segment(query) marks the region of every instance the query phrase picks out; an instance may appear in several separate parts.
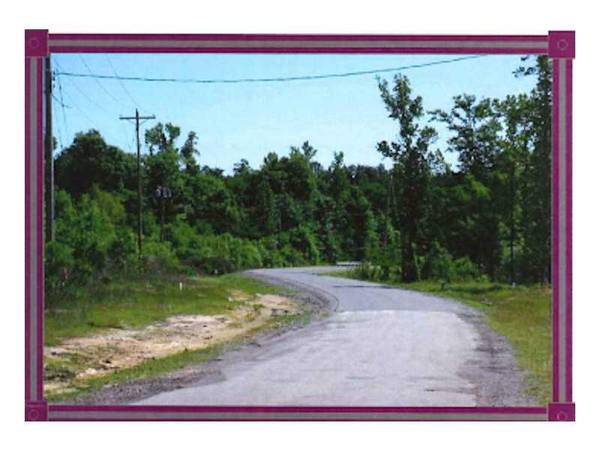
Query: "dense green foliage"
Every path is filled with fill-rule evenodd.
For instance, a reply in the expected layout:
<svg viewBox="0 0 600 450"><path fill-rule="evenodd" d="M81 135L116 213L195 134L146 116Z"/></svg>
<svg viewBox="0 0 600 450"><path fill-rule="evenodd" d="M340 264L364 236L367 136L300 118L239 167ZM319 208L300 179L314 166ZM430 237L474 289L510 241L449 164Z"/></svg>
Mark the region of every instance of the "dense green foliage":
<svg viewBox="0 0 600 450"><path fill-rule="evenodd" d="M453 280L482 278L519 282L548 282L550 255L550 106L551 70L548 59L540 56L533 65L516 70L518 76L537 76L538 83L532 92L502 99L478 98L467 94L457 95L450 111L424 111L422 98L412 92L408 78L398 74L391 83L379 81L379 93L391 119L398 124L398 140L372 144L392 164L375 166L345 165L343 152L338 152L328 167L314 160L317 150L307 142L291 149L285 157L269 152L257 169L242 159L229 175L220 169L199 165L202 158L195 133L191 131L180 147L176 146L182 130L172 124L158 124L144 133L148 151L142 159L143 209L143 254L139 261L136 244L137 216L137 180L136 157L106 143L98 130L83 131L56 157L56 241L46 244L46 274L49 301L71 289L94 280L107 280L116 273L139 272L190 272L217 274L248 268L302 265L349 260L365 261L369 277L410 282L424 279ZM450 165L436 145L436 127L447 127L451 135L444 150L456 155L457 164ZM156 195L168 187L170 196Z"/></svg>

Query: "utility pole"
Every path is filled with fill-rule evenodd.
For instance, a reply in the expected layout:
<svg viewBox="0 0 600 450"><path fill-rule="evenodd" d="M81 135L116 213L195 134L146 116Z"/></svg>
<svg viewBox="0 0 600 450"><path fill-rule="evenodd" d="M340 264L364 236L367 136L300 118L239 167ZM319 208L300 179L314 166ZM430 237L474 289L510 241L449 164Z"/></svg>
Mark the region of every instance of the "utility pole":
<svg viewBox="0 0 600 450"><path fill-rule="evenodd" d="M511 284L514 288L515 282L515 236L516 232L514 212L515 204L515 174L516 170L515 166L516 164L513 158L511 167L510 188L510 232L510 245L511 277Z"/></svg>
<svg viewBox="0 0 600 450"><path fill-rule="evenodd" d="M141 261L142 257L142 231L143 233L142 224L142 190L141 167L141 151L139 131L140 131L140 120L148 120L157 118L153 115L149 116L140 116L137 108L135 111L135 116L120 116L119 120L135 120L137 155L137 170L138 192L138 228L137 232L138 236L138 256Z"/></svg>
<svg viewBox="0 0 600 450"><path fill-rule="evenodd" d="M44 135L45 169L45 234L46 243L54 240L54 220L55 216L54 205L54 165L53 156L54 142L52 130L52 92L53 84L50 54L45 59L44 70L45 68L44 77L45 85L44 89L45 103L45 131Z"/></svg>

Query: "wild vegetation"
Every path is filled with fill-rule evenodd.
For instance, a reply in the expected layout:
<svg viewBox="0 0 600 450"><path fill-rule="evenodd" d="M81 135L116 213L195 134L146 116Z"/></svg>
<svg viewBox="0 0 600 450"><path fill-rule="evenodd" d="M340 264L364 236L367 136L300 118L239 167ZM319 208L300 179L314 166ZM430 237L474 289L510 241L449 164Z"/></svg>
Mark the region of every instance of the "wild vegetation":
<svg viewBox="0 0 600 450"><path fill-rule="evenodd" d="M269 152L257 168L242 158L230 172L202 164L202 153L193 130L182 141L182 129L171 123L160 123L144 132L146 148L141 160L143 252L138 251L138 177L136 156L107 143L98 130L82 131L55 159L56 201L55 239L45 245L46 299L45 344L57 354L46 354L45 375L49 398L60 401L105 385L154 376L214 357L221 350L222 341L129 364L117 364L113 356L68 350L73 340L93 338L105 332L134 331L140 335L175 317L225 316L235 325L239 311L260 311L254 300L262 295L283 292L230 272L253 268L327 264L350 259L362 263L350 276L383 282L455 298L483 311L490 325L513 343L518 360L527 373L529 392L544 404L550 388L550 239L551 69L549 59L541 56L515 69L515 76L534 76L538 80L532 92L502 98L477 98L466 93L454 97L451 110L425 111L422 99L402 74L377 83L383 107L398 127L397 140L372 143L387 162L376 167L346 163L341 148L327 166L317 161L317 150L307 141L282 156ZM308 318L304 310L256 321L252 327L276 327ZM448 142L439 142L438 133L442 128L450 132ZM96 369L97 375L81 377L82 371ZM243 339L247 332L240 329L235 339Z"/></svg>
<svg viewBox="0 0 600 450"><path fill-rule="evenodd" d="M290 266L356 260L370 263L368 277L406 282L433 279L449 283L457 280L476 279L522 283L548 283L550 274L550 107L551 71L547 57L540 57L515 71L517 76L537 76L537 84L531 92L499 99L457 95L450 111L424 111L422 97L412 92L408 78L397 74L392 82L378 81L379 93L390 118L398 124L398 139L392 142L381 141L372 145L392 163L375 167L346 164L341 150L327 167L315 160L317 150L307 141L284 156L268 153L259 167L252 167L242 158L231 173L201 164L203 150L197 148L197 135L191 130L182 145L176 145L182 132L176 125L159 123L145 132L147 150L142 159L143 211L143 252L140 260L137 249L137 168L135 156L107 143L98 130L83 131L56 158L56 239L46 245L47 305L51 307L77 297L81 287L110 282L115 276L147 274L221 274L247 268ZM457 156L458 164L448 164L436 141L436 127L446 127L451 135L444 149Z"/></svg>
<svg viewBox="0 0 600 450"><path fill-rule="evenodd" d="M225 346L231 347L251 339L255 333L307 322L313 314L311 310L290 299L291 291L267 285L256 280L234 274L217 277L157 276L151 277L120 278L109 283L99 283L79 292L79 296L46 311L45 325L44 385L46 398L52 401L67 400L96 390L107 384L119 384L131 380L154 377L171 372L193 363L201 363L219 354Z"/></svg>

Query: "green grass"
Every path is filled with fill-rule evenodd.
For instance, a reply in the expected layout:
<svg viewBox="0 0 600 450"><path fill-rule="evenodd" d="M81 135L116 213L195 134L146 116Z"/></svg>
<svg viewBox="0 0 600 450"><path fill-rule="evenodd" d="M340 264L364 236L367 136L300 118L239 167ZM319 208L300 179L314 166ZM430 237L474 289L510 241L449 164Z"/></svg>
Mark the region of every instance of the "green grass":
<svg viewBox="0 0 600 450"><path fill-rule="evenodd" d="M177 314L223 314L240 306L242 302L229 300L233 290L242 292L250 297L256 294L290 294L291 290L268 285L259 281L236 274L231 274L218 277L162 277L115 280L108 283L82 289L74 295L54 301L52 307L47 309L45 315L45 345L57 345L64 339L94 334L113 328L134 328L141 327ZM69 381L69 390L46 394L47 399L52 402L65 401L80 395L92 392L106 385L119 384L132 380L156 377L195 364L201 364L220 354L225 345L219 344L199 350L185 351L161 358L149 359L134 367L118 370L100 377L81 380L75 379L75 373L89 363L73 354L67 359L47 359L45 363L45 378ZM239 344L257 332L287 327L297 324L306 324L310 319L310 312L303 309L300 313L273 317L261 326L227 344ZM179 281L183 282L183 290L179 289Z"/></svg>
<svg viewBox="0 0 600 450"><path fill-rule="evenodd" d="M68 391L57 393L47 393L45 396L48 401L53 402L65 401L81 395L95 391L106 385L121 384L131 380L150 378L183 368L192 364L199 364L204 363L220 354L223 346L216 345L201 350L180 352L160 359L150 359L141 364L134 367L115 371L109 374L103 376L82 381L74 381L71 383Z"/></svg>
<svg viewBox="0 0 600 450"><path fill-rule="evenodd" d="M280 289L237 274L231 274L218 277L161 277L130 279L118 279L105 284L100 284L81 290L75 294L53 301L51 306L45 311L45 345L56 345L66 338L96 334L107 328L136 328L180 314L202 314L211 315L225 313L236 308L241 303L227 300L231 295L231 290L239 290L251 296L257 293L282 293ZM179 281L183 281L183 290L179 289Z"/></svg>
<svg viewBox="0 0 600 450"><path fill-rule="evenodd" d="M137 366L116 371L100 377L88 379L84 381L73 380L68 391L46 394L46 400L53 402L63 402L81 395L93 392L107 385L116 385L135 380L153 378L193 365L205 363L223 353L226 344L220 344L197 350L180 352L166 357L155 359L150 359ZM297 324L306 325L310 320L311 316L310 312L305 310L297 314L273 317L265 324L252 330L252 334L263 331L290 327ZM73 369L60 362L53 367L51 362L45 369L51 371L57 375L72 378L75 373ZM250 336L246 335L227 343L230 347L242 344L248 340Z"/></svg>
<svg viewBox="0 0 600 450"><path fill-rule="evenodd" d="M512 345L519 365L526 375L526 392L544 405L550 401L551 393L551 287L537 285L512 287L505 284L486 282L455 282L442 289L441 283L434 281L422 281L408 284L404 283L386 281L385 283L403 288L454 299L473 307L483 312L490 327L498 333L506 337ZM336 273L328 275L352 278L357 278L354 272Z"/></svg>

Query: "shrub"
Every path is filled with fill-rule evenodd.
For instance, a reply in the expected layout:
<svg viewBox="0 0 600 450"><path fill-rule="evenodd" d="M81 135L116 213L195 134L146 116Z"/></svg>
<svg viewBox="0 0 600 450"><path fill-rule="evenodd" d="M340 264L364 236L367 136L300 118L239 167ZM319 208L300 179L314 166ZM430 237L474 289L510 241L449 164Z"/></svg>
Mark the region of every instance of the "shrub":
<svg viewBox="0 0 600 450"><path fill-rule="evenodd" d="M115 227L107 213L102 209L98 203L87 195L83 195L78 205L73 205L69 195L62 191L58 191L56 203L57 209L56 233L58 242L72 249L72 254L75 262L70 279L82 284L92 277L100 274L108 266L109 252L116 239Z"/></svg>
<svg viewBox="0 0 600 450"><path fill-rule="evenodd" d="M454 261L453 266L453 274L455 280L460 281L478 279L481 277L481 272L477 265L470 261L469 257L463 257Z"/></svg>
<svg viewBox="0 0 600 450"><path fill-rule="evenodd" d="M136 237L131 229L121 227L116 229L116 236L108 252L109 259L112 270L117 270L121 272L136 268L138 257L138 253Z"/></svg>
<svg viewBox="0 0 600 450"><path fill-rule="evenodd" d="M319 262L320 256L318 241L313 232L306 226L301 225L290 231L289 242L294 249L301 253L302 259L311 264L316 264Z"/></svg>
<svg viewBox="0 0 600 450"><path fill-rule="evenodd" d="M475 264L471 262L469 258L464 257L453 260L447 252L442 252L432 263L432 278L447 283L459 281L467 281L481 278L481 273L479 269Z"/></svg>
<svg viewBox="0 0 600 450"><path fill-rule="evenodd" d="M153 273L171 273L184 270L184 268L179 261L169 242L164 242L148 241L144 243L142 255L142 264L145 271Z"/></svg>
<svg viewBox="0 0 600 450"><path fill-rule="evenodd" d="M451 256L447 250L441 247L435 242L432 246L432 248L427 256L424 271L426 276L447 283L451 281L455 277L455 273L454 263Z"/></svg>
<svg viewBox="0 0 600 450"><path fill-rule="evenodd" d="M46 303L52 303L54 296L68 288L71 275L75 266L75 259L73 253L73 249L67 245L56 241L52 241L45 244L45 282L46 290L48 294Z"/></svg>
<svg viewBox="0 0 600 450"><path fill-rule="evenodd" d="M355 269L357 274L360 278L364 278L373 281L382 281L386 279L384 272L381 266L372 264L368 262L364 262Z"/></svg>

